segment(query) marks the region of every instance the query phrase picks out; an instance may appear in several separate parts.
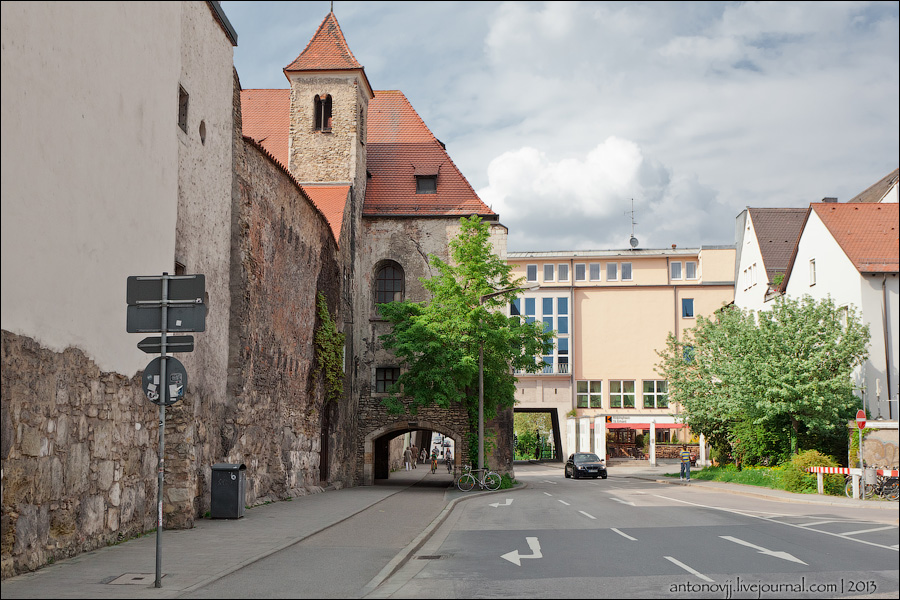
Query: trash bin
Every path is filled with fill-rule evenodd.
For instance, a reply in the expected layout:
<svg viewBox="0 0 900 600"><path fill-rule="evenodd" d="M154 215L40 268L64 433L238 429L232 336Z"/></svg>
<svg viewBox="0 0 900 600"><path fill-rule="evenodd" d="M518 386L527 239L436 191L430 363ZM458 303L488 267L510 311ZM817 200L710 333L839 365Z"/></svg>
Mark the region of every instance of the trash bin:
<svg viewBox="0 0 900 600"><path fill-rule="evenodd" d="M229 518L236 519L244 516L246 477L246 466L242 464L219 463L212 466L210 518Z"/></svg>

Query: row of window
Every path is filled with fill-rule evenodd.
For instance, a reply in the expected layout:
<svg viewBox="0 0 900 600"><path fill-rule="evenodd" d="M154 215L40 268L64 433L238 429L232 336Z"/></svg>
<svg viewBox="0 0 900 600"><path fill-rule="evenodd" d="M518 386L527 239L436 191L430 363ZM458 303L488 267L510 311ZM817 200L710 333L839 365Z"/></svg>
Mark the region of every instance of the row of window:
<svg viewBox="0 0 900 600"><path fill-rule="evenodd" d="M574 281L602 281L601 275L605 264L605 280L609 282L620 281L633 281L632 262L608 262L604 263L574 263ZM696 280L698 276L697 261L676 261L670 263L670 280ZM543 263L543 282L568 282L570 276L568 263ZM526 281L531 282L538 282L538 264L527 264L526 269Z"/></svg>
<svg viewBox="0 0 900 600"><path fill-rule="evenodd" d="M603 407L603 380L578 380L576 384L576 408L635 408L636 397L634 380L608 380L608 405ZM667 380L642 380L642 408L668 408Z"/></svg>

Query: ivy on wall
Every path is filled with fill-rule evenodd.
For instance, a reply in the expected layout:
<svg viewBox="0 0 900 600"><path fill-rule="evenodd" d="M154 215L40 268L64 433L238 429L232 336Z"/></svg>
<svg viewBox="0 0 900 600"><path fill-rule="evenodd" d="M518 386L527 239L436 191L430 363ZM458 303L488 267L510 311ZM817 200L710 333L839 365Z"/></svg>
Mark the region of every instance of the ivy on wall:
<svg viewBox="0 0 900 600"><path fill-rule="evenodd" d="M317 298L317 311L321 326L315 331L316 358L324 378L326 401L339 401L343 395L343 382L344 378L343 361L345 334L338 331L328 309L324 295L319 291Z"/></svg>

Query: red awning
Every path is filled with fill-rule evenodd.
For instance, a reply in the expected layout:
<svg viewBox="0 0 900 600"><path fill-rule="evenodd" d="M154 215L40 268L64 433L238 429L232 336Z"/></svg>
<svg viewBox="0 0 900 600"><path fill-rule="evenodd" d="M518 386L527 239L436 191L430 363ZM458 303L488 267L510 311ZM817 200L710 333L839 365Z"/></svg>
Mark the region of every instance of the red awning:
<svg viewBox="0 0 900 600"><path fill-rule="evenodd" d="M651 423L606 423L605 426L608 429L624 429L647 430L649 431L651 427ZM682 428L686 425L682 423L656 423L656 429L675 429Z"/></svg>

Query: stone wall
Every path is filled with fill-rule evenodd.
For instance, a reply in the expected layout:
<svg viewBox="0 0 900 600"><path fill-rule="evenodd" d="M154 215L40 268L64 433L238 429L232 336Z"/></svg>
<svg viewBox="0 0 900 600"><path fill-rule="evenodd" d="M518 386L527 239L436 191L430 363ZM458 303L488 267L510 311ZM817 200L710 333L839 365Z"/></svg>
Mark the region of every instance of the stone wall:
<svg viewBox="0 0 900 600"><path fill-rule="evenodd" d="M114 373L103 372L82 351L71 348L61 353L48 350L29 338L2 331L2 516L0 527L3 578L127 538L154 529L157 488L158 436L157 407L148 401L142 391L140 374L130 379ZM167 425L167 435L176 433Z"/></svg>

